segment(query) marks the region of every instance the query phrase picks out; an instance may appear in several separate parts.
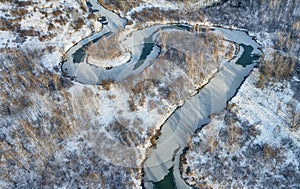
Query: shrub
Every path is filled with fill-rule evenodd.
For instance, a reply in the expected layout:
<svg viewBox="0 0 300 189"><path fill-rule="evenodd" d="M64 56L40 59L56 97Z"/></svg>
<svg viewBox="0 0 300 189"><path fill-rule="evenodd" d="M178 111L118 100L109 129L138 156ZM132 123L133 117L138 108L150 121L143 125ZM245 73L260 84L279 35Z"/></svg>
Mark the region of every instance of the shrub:
<svg viewBox="0 0 300 189"><path fill-rule="evenodd" d="M259 79L257 82L256 87L259 88L263 88L265 80L263 74L260 74Z"/></svg>
<svg viewBox="0 0 300 189"><path fill-rule="evenodd" d="M80 30L83 26L84 24L84 19L82 18L78 18L74 20L72 24L73 29L76 31Z"/></svg>
<svg viewBox="0 0 300 189"><path fill-rule="evenodd" d="M48 27L48 31L52 30L56 29L55 28L54 24L50 23Z"/></svg>
<svg viewBox="0 0 300 189"><path fill-rule="evenodd" d="M91 20L96 20L97 18L97 16L93 13L92 13L88 15L88 19Z"/></svg>
<svg viewBox="0 0 300 189"><path fill-rule="evenodd" d="M299 128L300 128L300 113L299 109L297 112L296 103L292 101L293 102L291 102L287 104L288 108L287 109L289 113L289 121L291 129L296 130Z"/></svg>
<svg viewBox="0 0 300 189"><path fill-rule="evenodd" d="M11 14L16 17L17 16L21 17L25 16L28 12L28 10L24 8L19 8L21 7L17 8L16 10L11 10Z"/></svg>
<svg viewBox="0 0 300 189"><path fill-rule="evenodd" d="M63 26L64 25L66 25L67 21L66 17L65 19L61 14L59 17L60 18L55 19L54 22L59 24ZM72 24L73 29L74 27L74 25Z"/></svg>
<svg viewBox="0 0 300 189"><path fill-rule="evenodd" d="M132 98L128 100L130 112L131 110L132 112L137 110L137 106L136 106L134 101Z"/></svg>
<svg viewBox="0 0 300 189"><path fill-rule="evenodd" d="M108 89L109 91L112 84L112 81L108 80L102 80L101 83L100 83L103 88L108 91Z"/></svg>
<svg viewBox="0 0 300 189"><path fill-rule="evenodd" d="M54 10L52 13L54 17L56 17L64 13L60 10Z"/></svg>

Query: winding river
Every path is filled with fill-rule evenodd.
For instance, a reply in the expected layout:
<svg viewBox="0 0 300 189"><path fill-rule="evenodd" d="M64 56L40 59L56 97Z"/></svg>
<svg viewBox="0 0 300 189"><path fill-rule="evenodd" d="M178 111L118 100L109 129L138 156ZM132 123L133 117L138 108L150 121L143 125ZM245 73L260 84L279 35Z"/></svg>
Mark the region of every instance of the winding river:
<svg viewBox="0 0 300 189"><path fill-rule="evenodd" d="M194 96L189 99L168 118L161 128L161 134L157 142L157 148L151 149L143 166L144 173L143 184L145 188L174 188L174 186L180 189L189 188L181 177L179 169L180 159L180 155L188 143L187 138L191 137L197 129L208 123L210 114L221 112L226 106L227 101L233 97L244 80L249 74L254 67L257 60L260 53L259 44L245 32L217 27L212 27L215 32L222 33L226 40L239 44L240 50L235 59L229 62L225 62L219 72ZM110 11L106 10L95 0L91 0L92 8L98 11L99 16L107 16L108 24L103 26L101 32L93 34L92 36L84 39L68 50L65 56L65 61L62 66L63 72L77 81L86 84L98 84L103 80L122 80L131 75L137 75L143 71L150 63L148 59L157 57L160 51L159 47L154 44L151 37L161 29L171 29L180 30L184 29L175 25L156 25L136 31L121 43L128 48L131 53L131 57L130 61L109 70L91 65L87 61L83 49L88 44L93 41L101 39L102 36L117 32L119 28L125 28L126 21Z"/></svg>
<svg viewBox="0 0 300 189"><path fill-rule="evenodd" d="M153 188L153 186L161 185L160 181L164 178L170 180L169 170L173 171L174 181L178 189L191 188L182 180L179 169L180 156L188 143L187 139L191 137L197 129L198 129L209 122L209 115L216 113L220 113L226 106L227 101L233 97L239 87L255 66L255 62L259 57L253 58L252 53L256 51L259 53L258 44L251 46L250 43L254 42L246 33L242 32L236 34L243 35L247 39L248 37L249 42L244 41L239 55L233 61L225 63L221 69L209 83L198 92L198 94L192 97L184 103L184 105L175 111L162 126L161 135L157 142L157 148L153 149L144 164L144 184L146 188ZM237 42L236 38L227 36L231 40ZM243 49L243 46L249 47L252 51ZM237 63L243 64L244 65L235 64Z"/></svg>

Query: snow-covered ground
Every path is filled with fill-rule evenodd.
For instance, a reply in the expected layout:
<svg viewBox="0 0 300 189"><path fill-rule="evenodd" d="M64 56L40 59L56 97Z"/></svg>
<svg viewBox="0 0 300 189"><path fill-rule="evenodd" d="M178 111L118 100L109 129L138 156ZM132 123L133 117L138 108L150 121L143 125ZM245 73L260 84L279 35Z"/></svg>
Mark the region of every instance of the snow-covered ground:
<svg viewBox="0 0 300 189"><path fill-rule="evenodd" d="M256 69L246 80L235 97L230 102L226 111L212 118L211 122L194 136L190 148L185 156L186 161L183 165L183 177L197 188L208 186L215 188L224 187L252 187L256 188L283 187L300 187L299 176L300 133L300 129L292 129L291 124L292 118L290 106L292 104L295 109L299 111L300 103L293 98L294 92L291 90L289 82L286 81L266 86L261 90L255 87L258 80L259 73Z"/></svg>
<svg viewBox="0 0 300 189"><path fill-rule="evenodd" d="M7 22L13 28L5 27L1 30L0 44L0 48L20 48L24 49L27 48L31 49L35 48L39 49L43 49L47 47L53 47L51 55L51 59L46 57L45 56L44 66L51 68L59 63L64 52L82 39L92 34L92 32L99 30L103 26L95 19L89 19L90 12L88 12L88 8L85 1L80 1L62 0L54 1L38 0L40 1L29 1L30 5L26 5L21 7L16 4L10 2L0 3L0 16L5 23ZM45 52L46 56L48 56L50 52Z"/></svg>
<svg viewBox="0 0 300 189"><path fill-rule="evenodd" d="M103 188L141 188L141 170L139 166L145 158L145 148L151 146L149 137L154 135L159 127L175 109L180 101L167 93L167 85L174 86L172 90L178 92L180 86L191 87L180 83L181 78L189 79L182 70L175 66L157 64L148 68L140 81L135 79L115 84L106 83L102 86L87 86L68 80L52 69L57 66L66 50L83 39L102 29L102 26L89 11L85 1L58 0L56 1L41 0L37 1L0 1L0 47L1 51L0 72L1 83L0 92L1 117L0 138L1 155L0 164L0 188L36 188L43 187L72 188L86 187ZM284 185L290 182L298 188L299 174L295 169L299 168L299 130L291 130L289 126L291 115L289 110L294 104L297 112L299 108L299 102L293 101L289 83L277 84L266 86L263 90L254 88L258 73L253 73L237 95L231 102L237 104L232 108L237 120L236 125L243 130L243 124L246 120L254 126L249 129L251 141L239 151L239 145L231 141L233 145L229 148L230 152L236 150L234 154L247 151L255 153L250 159L242 158L242 165L259 165L254 167L266 174L263 179L273 182L267 175L272 174ZM126 15L130 18L133 13L152 7L159 7L165 10L182 8L183 4L173 2L152 0L129 11ZM204 155L200 156L201 160L189 163L196 168L200 162L212 162L206 170L219 170L220 160L214 161ZM251 162L262 155L261 151L266 152L262 159L267 170L275 170L274 174L258 168L262 165ZM217 126L216 130L226 127L222 120L225 115L219 115L211 122ZM119 22L108 26L115 29L123 25L124 21L107 11L111 16L107 17ZM262 44L271 44L271 34L260 33L259 39ZM157 76L157 70L165 74L171 72L160 79L169 83L160 83L153 79L153 75ZM30 52L17 56L10 54L9 49L17 49ZM221 186L222 180L215 183L213 177L204 180L212 186ZM146 94L139 92L140 84L150 84ZM36 59L29 53L37 48L41 59ZM281 167L285 169L283 175L291 179L283 181L281 175ZM125 61L108 63L114 67ZM211 3L215 1L199 1L195 4ZM156 48L150 56L156 56L158 51ZM200 143L199 136L193 139L196 143ZM92 0L93 6L98 6L96 0ZM231 165L232 161L221 161ZM188 158L199 157L194 154ZM32 65L32 70L25 65ZM212 146L218 146L213 141ZM177 78L180 84L176 85ZM173 100L168 102L167 97ZM228 157L225 152L223 157ZM218 149L222 155L222 149ZM276 160L269 158L274 156Z"/></svg>
<svg viewBox="0 0 300 189"><path fill-rule="evenodd" d="M102 28L101 24L94 19L88 17L92 14L88 10L85 1L60 0L54 1L38 0L40 1L18 1L18 3L31 4L19 6L15 2L5 1L0 3L0 15L1 19L0 30L0 47L1 51L0 62L0 76L2 81L0 89L0 146L1 150L0 169L0 188L39 188L43 187L64 188L92 187L97 188L140 188L140 170L115 163L106 159L101 152L109 152L108 147L117 141L113 136L108 136L114 131L109 131L103 126L113 119L115 110L114 102L109 100L109 95L104 89L100 89L96 86L85 86L78 83L74 83L54 71L59 69L59 63L63 54L73 45L94 32ZM127 158L135 157L131 153ZM100 148L105 144L107 148ZM143 157L138 157L138 162ZM105 117L108 113L111 117ZM16 8L19 12L15 13ZM126 137L123 132L122 136Z"/></svg>
<svg viewBox="0 0 300 189"><path fill-rule="evenodd" d="M163 10L181 10L186 8L188 9L192 8L195 9L212 5L214 3L216 3L220 1L221 0L202 0L194 2L186 1L186 3L184 3L181 1L177 1L159 0L147 0L139 5L139 6L133 8L126 13L126 16L129 17L135 12L140 12L144 9L155 8L160 8Z"/></svg>
<svg viewBox="0 0 300 189"><path fill-rule="evenodd" d="M238 111L238 115L240 115L240 118L247 120L251 126L251 124L259 123L265 127L263 128L268 128L272 129L272 125L275 126L289 126L291 120L290 119L290 107L291 105L295 106L296 111L300 111L300 106L299 102L293 99L294 92L291 88L290 83L286 81L280 82L265 86L262 90L255 87L255 82L258 81L258 71L257 71L251 75L247 81L242 87L236 97L232 99L231 103L234 103L237 107L241 107ZM269 133L273 133L271 129ZM266 138L264 138L264 140L269 140ZM296 131L297 134L300 131ZM268 136L266 135L262 137ZM271 140L268 141L271 142Z"/></svg>
<svg viewBox="0 0 300 189"><path fill-rule="evenodd" d="M88 19L90 13L83 10L87 8L83 1L74 2L68 1L61 1L51 2L42 0L38 3L23 8L29 11L18 20L20 27L15 27L23 31L23 35L14 30L2 32L1 40L1 48L15 48L19 51L25 51L19 58L11 55L9 50L4 52L1 61L1 79L6 82L1 83L1 133L1 149L5 150L5 155L1 157L1 187L5 188L50 186L57 187L81 187L85 186L107 188L139 188L141 184L141 166L146 154L145 149L151 145L149 137L155 134L156 130L178 106L176 95L169 95L169 85L179 88L183 77L190 82L184 71L174 65L173 73L168 61L164 66L156 64L154 68L149 66L149 72L156 76L155 71L162 68L169 69L170 73L160 70L168 83L159 83L152 77L141 77L138 81L134 78L129 79L124 83L112 84L108 83L101 86L86 86L69 80L54 72L66 50L99 29L93 26L101 27L94 19ZM35 62L26 51L26 47L39 50ZM0 5L9 15L14 8L14 4L6 3ZM145 94L139 88L140 84L146 83L150 80L150 87ZM112 23L108 26L114 29L123 24L120 20L117 24ZM158 53L158 47L148 57L156 57ZM13 62L22 64L24 70L14 66ZM17 130L23 131L15 139L14 135ZM16 157L22 157L15 166ZM126 82L133 82L128 87ZM27 170L31 174L24 174ZM132 108L129 101L134 104ZM77 22L81 23L78 28ZM166 77L171 76L174 80ZM32 70L27 65L32 66ZM6 96L10 93L10 98ZM45 169L49 170L44 173ZM4 12L2 16L6 16Z"/></svg>
<svg viewBox="0 0 300 189"><path fill-rule="evenodd" d="M238 54L236 58L229 63L224 57L222 60L221 67L207 84L194 96L185 101L184 105L173 113L164 124L161 130L162 133L157 142L157 147L151 151L144 164L144 168L145 172L144 181L146 188L152 188L152 182L159 182L164 176L168 174L170 167L174 166L174 175L177 175L180 179L178 165L174 163L172 158L176 155L175 159L179 159L180 153L187 142L191 134L202 124L207 123L210 114L220 112L226 105L227 100L231 98L243 80L249 73L253 69L253 65L245 67L235 64L235 63L243 54L242 46L240 52L233 52L233 54ZM229 35L232 33L225 31L221 38L223 38L236 43L240 43L240 38L242 38L244 44L253 44L254 53L257 53L258 44L249 37L246 33L238 31L231 32L239 35ZM195 48L193 48L193 43L178 34L175 34L183 41L179 44L173 44L166 38L165 40L169 41L168 44L179 48L190 48L191 53ZM175 180L177 187L182 186L181 180ZM211 63L207 62L209 65L213 65ZM199 60L198 64L202 64ZM225 49L231 46L229 45Z"/></svg>
<svg viewBox="0 0 300 189"><path fill-rule="evenodd" d="M256 88L258 81L263 74L255 70L246 80L234 98L230 101L227 109L221 114L211 116L211 122L195 134L190 145L189 149L184 157L182 174L185 179L196 188L210 187L215 188L227 187L232 188L242 188L246 187L253 188L300 188L299 178L300 128L292 128L293 122L299 121L300 104L295 97L299 92L297 71L291 79L263 83L263 88ZM235 1L231 3L226 3L220 6L212 7L205 10L207 16L206 20L223 26L243 28L249 30L251 36L255 36L257 40L262 46L265 60L273 61L273 52L295 56L299 59L297 55L299 48L299 37L290 38L289 33L299 33L299 29L296 28L298 18L287 14L299 9L299 3L288 1L284 4L277 4L270 7L268 3L259 4L255 1L241 3L242 6L231 5ZM278 45L278 41L287 38L292 41L285 48ZM287 30L284 34L279 32L282 25Z"/></svg>

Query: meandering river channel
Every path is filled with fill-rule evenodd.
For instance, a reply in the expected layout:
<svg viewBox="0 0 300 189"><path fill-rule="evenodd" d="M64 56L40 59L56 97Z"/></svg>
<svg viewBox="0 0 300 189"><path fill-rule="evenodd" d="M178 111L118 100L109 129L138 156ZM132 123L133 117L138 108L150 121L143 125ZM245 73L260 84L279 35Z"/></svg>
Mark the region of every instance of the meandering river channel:
<svg viewBox="0 0 300 189"><path fill-rule="evenodd" d="M222 34L227 40L239 45L240 50L235 59L229 62L225 62L218 73L194 96L189 99L168 118L161 128L161 134L157 142L157 147L151 150L143 166L144 173L143 184L145 188L171 188L175 186L180 189L189 188L181 177L179 169L180 159L180 155L188 142L187 138L191 137L197 129L208 123L210 114L221 112L226 106L227 101L233 97L244 80L249 74L254 67L260 53L259 44L251 37L246 32L218 27L211 27L214 31ZM130 61L109 70L104 68L97 67L88 63L83 48L91 42L96 40L100 40L105 35L109 35L117 32L119 28L125 28L126 21L110 11L104 8L95 0L90 0L92 8L98 12L101 16L106 16L108 24L103 26L102 32L96 33L89 37L82 40L67 51L62 69L69 77L73 77L77 81L86 84L98 84L103 80L122 80L131 75L135 75L139 78L139 74L151 63L148 59L157 57L160 50L152 40L152 36L160 30L168 29L181 30L185 28L175 25L156 25L133 32L131 36L126 39L122 44L127 46L131 53Z"/></svg>

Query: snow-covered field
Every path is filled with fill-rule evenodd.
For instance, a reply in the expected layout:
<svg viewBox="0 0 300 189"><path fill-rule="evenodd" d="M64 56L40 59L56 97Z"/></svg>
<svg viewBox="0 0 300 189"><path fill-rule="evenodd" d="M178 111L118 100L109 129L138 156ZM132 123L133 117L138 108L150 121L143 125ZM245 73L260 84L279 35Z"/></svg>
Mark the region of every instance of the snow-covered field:
<svg viewBox="0 0 300 189"><path fill-rule="evenodd" d="M262 88L257 88L260 77L264 78L265 74L255 70L246 80L234 98L230 101L227 109L221 114L211 116L211 122L195 134L187 152L183 157L183 169L182 174L185 179L196 188L220 188L224 187L235 188L296 188L300 187L299 177L300 131L299 125L300 113L300 104L297 97L299 92L298 72L294 72L293 78L264 81ZM256 1L252 3L241 4L244 9L239 6L233 6L229 3L219 7L210 7L206 11L208 21L223 26L243 28L249 30L250 34L256 37L257 41L261 44L264 55L264 60L273 61L273 52L296 57L299 61L299 41L299 37L293 38L290 43L283 48L277 43L290 34L291 30L299 34L299 28L295 27L297 18L285 13L295 11L299 5L293 1L289 1L285 4L277 4L270 7L263 4L257 6ZM279 33L281 24L285 24L286 34Z"/></svg>
<svg viewBox="0 0 300 189"><path fill-rule="evenodd" d="M175 109L178 105L176 94L170 95L169 85L175 88L177 80L181 84L180 76L190 82L184 71L175 66L175 70L168 75L160 69L164 77L171 75L174 80L164 78L171 83L159 83L152 77L142 78L139 82L131 78L132 85L125 86L126 83L113 84L107 83L102 86L87 86L70 81L54 71L59 69L58 64L66 50L101 27L90 15L84 2L58 1L52 2L42 1L24 6L25 13L16 19L13 14L14 4L10 3L1 4L2 16L13 24L20 23L20 26L15 26L10 30L1 31L1 48L6 48L1 61L1 77L3 81L0 92L1 98L1 147L5 152L1 160L1 178L0 186L4 188L19 187L38 187L42 186L65 187L82 187L86 186L106 188L139 188L141 184L141 171L140 166L145 157L145 148L151 145L149 137L154 135L159 127ZM173 71L166 61L163 65L148 68L157 77L156 69L166 68ZM38 49L37 58L32 58L25 48ZM138 87L145 83L150 84L146 94ZM13 48L20 52L20 61L17 55L13 55ZM16 139L14 136L19 129L21 132ZM28 61L33 64L28 64L31 68L27 66ZM18 161L17 157L24 157ZM24 174L27 170L31 174ZM19 165L14 166L17 160ZM10 93L10 98L6 96ZM43 172L46 168L48 172ZM116 61L116 65L120 63Z"/></svg>
<svg viewBox="0 0 300 189"><path fill-rule="evenodd" d="M83 0L74 1L68 0L9 1L5 0L0 3L0 76L2 81L0 85L0 146L1 150L0 167L0 188L38 188L43 187L66 188L92 187L97 188L141 188L141 166L146 156L145 148L156 145L148 138L154 135L160 126L182 101L177 95L181 95L180 86L191 87L189 76L177 65L170 66L168 62L158 62L147 69L138 81L132 78L120 83L103 83L103 86L86 86L67 79L57 72L62 55L72 46L81 40L102 29L102 25L98 22ZM230 112L226 112L213 118L211 123L193 138L195 145L191 145L195 151L189 151L187 157L189 168L184 176L188 178L190 183L207 184L216 188L227 183L231 186L277 186L281 187L290 186L299 187L299 140L300 130L291 129L293 113L299 111L299 102L293 98L293 92L289 82L276 83L272 85L265 85L263 89L254 88L260 74L254 72L246 81L235 98L232 99ZM179 2L151 0L123 14L130 19L132 15L148 8L158 7L165 11L211 5L215 0L184 4ZM265 48L273 44L273 33L260 32L258 38ZM117 66L129 60L129 53L122 61L100 62L106 65ZM217 65L211 68L202 83L197 82L199 87L205 83L216 69ZM161 73L159 82L153 78ZM297 49L300 44L295 44L293 50ZM126 34L139 28L132 28ZM157 23L156 19L149 24ZM295 75L294 80L300 81ZM225 43L225 48L230 45Z"/></svg>
<svg viewBox="0 0 300 189"><path fill-rule="evenodd" d="M11 2L0 3L0 15L2 24L5 23L4 28L0 30L1 34L0 41L0 48L16 48L43 49L47 47L52 47L51 53L45 51L45 60L43 63L46 67L51 68L59 63L61 57L66 50L82 39L92 34L92 32L101 29L101 24L94 18L90 17L91 13L89 12L85 1L73 1L69 0L65 1L64 0L52 1L41 0L37 1L27 1L30 3L22 6Z"/></svg>
<svg viewBox="0 0 300 189"><path fill-rule="evenodd" d="M247 79L237 94L230 102L226 111L219 115L214 116L209 124L206 126L193 137L190 147L185 156L186 160L183 165L183 177L197 188L208 186L215 188L224 187L245 187L264 188L277 187L281 188L290 187L299 187L300 143L300 128L295 129L291 128L292 114L291 110L292 106L299 111L300 103L293 98L294 92L291 90L289 82L281 82L266 86L262 90L255 87L259 74L256 69Z"/></svg>
<svg viewBox="0 0 300 189"><path fill-rule="evenodd" d="M51 188L76 188L89 186L94 188L138 188L140 186L140 170L126 167L107 160L101 153L109 150L102 148L101 145L106 144L106 147L112 147L114 142L117 140L112 137L109 137L107 133L114 133L105 129L102 124L105 124L113 118L114 102L110 101L105 89L100 89L95 86L84 86L78 83L73 83L69 79L63 78L59 72L56 72L59 68L59 63L64 52L82 39L101 29L102 26L90 14L85 1L71 1L71 0L45 1L17 1L23 5L15 4L15 2L3 1L0 4L0 49L1 49L0 75L2 81L0 86L0 148L1 148L0 172L0 188L41 188L41 187L51 187ZM108 142L111 142L112 146L107 145ZM105 117L108 113L110 117ZM96 148L98 143L100 148Z"/></svg>

